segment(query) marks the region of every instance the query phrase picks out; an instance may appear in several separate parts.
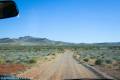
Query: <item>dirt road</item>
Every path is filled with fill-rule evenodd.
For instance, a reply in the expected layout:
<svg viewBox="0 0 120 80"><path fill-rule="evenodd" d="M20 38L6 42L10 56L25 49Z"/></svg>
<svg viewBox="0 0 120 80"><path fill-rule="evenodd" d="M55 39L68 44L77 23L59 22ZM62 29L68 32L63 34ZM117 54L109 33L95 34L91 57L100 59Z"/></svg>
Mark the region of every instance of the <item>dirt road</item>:
<svg viewBox="0 0 120 80"><path fill-rule="evenodd" d="M78 63L78 62L74 60L72 56L72 52L68 51L65 52L65 53L58 56L57 57L57 58L52 61L46 62L42 64L39 64L39 63L35 66L21 74L17 75L20 77L25 77L30 78L34 80L60 80L69 79L73 79L88 78L98 78L94 73L86 68L82 65Z"/></svg>

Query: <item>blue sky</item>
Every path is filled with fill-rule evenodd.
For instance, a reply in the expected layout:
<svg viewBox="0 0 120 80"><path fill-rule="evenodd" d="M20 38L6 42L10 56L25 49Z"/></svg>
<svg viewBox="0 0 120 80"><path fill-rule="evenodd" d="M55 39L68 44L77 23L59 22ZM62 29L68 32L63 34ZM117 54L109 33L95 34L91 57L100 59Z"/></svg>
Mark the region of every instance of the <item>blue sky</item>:
<svg viewBox="0 0 120 80"><path fill-rule="evenodd" d="M11 18L7 19L4 19L0 20L0 38L7 37L16 38L14 37L27 36L31 36L45 38L43 37L48 38L52 40L62 41L79 43L84 42L84 43L103 42L115 42L120 41L120 36L119 38L120 32L120 0L15 0L17 4L19 11L20 12L18 17Z"/></svg>

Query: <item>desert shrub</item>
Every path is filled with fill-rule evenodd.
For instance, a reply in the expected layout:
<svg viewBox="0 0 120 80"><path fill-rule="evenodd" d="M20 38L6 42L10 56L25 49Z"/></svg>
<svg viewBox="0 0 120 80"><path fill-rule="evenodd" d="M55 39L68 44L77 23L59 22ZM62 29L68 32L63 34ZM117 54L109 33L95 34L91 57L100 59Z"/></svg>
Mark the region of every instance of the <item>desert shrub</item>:
<svg viewBox="0 0 120 80"><path fill-rule="evenodd" d="M30 59L29 62L31 64L36 63L36 60L34 59Z"/></svg>
<svg viewBox="0 0 120 80"><path fill-rule="evenodd" d="M84 58L83 61L88 62L90 60L88 58Z"/></svg>
<svg viewBox="0 0 120 80"><path fill-rule="evenodd" d="M95 59L95 56L90 56L91 59Z"/></svg>
<svg viewBox="0 0 120 80"><path fill-rule="evenodd" d="M111 64L112 62L112 60L108 59L104 61L108 64Z"/></svg>
<svg viewBox="0 0 120 80"><path fill-rule="evenodd" d="M9 63L13 63L13 61L11 60L7 60L4 62Z"/></svg>
<svg viewBox="0 0 120 80"><path fill-rule="evenodd" d="M55 56L55 53L52 53L53 56Z"/></svg>
<svg viewBox="0 0 120 80"><path fill-rule="evenodd" d="M102 64L102 60L101 59L97 59L95 62L96 65L101 65Z"/></svg>
<svg viewBox="0 0 120 80"><path fill-rule="evenodd" d="M117 56L113 58L114 60L119 61L120 61L120 57L118 56Z"/></svg>

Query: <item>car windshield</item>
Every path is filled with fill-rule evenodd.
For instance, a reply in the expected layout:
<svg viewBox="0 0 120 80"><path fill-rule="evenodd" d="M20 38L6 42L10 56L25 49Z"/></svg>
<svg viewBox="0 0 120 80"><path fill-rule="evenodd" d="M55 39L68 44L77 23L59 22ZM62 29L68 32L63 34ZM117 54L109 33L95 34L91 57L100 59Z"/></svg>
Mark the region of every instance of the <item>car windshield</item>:
<svg viewBox="0 0 120 80"><path fill-rule="evenodd" d="M4 78L12 80L22 79L29 80L97 80L95 79L104 80L120 80L120 36L119 38L120 30L120 1L118 0L13 0L16 4L19 11L19 15L12 18L0 19L0 80L4 80Z"/></svg>

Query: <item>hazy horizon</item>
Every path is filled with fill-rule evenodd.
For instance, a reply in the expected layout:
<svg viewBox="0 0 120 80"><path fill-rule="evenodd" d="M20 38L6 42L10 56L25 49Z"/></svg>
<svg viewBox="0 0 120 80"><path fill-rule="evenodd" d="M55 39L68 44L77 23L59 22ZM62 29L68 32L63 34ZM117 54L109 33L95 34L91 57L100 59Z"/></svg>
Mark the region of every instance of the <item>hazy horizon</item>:
<svg viewBox="0 0 120 80"><path fill-rule="evenodd" d="M4 19L0 20L0 38L5 38L7 37L14 38L26 36L30 36L42 38L47 38L51 40L68 42L77 43L92 43L111 42L119 42L120 40L119 34L120 26L119 22L120 20L120 0L35 0L37 1L33 0L28 1L26 0L13 0L16 1L19 11L20 12L18 17L8 19Z"/></svg>

